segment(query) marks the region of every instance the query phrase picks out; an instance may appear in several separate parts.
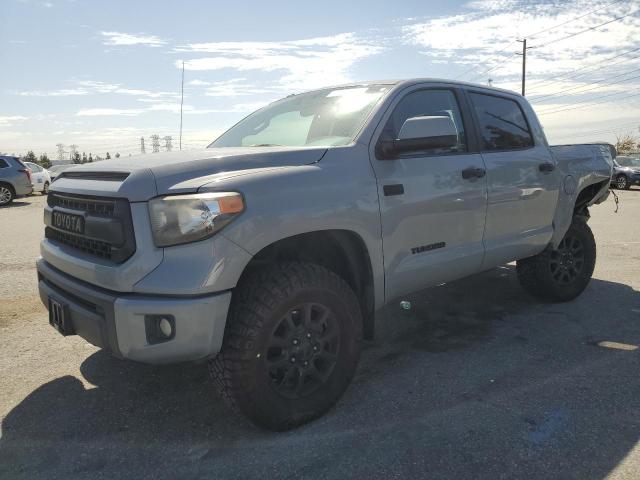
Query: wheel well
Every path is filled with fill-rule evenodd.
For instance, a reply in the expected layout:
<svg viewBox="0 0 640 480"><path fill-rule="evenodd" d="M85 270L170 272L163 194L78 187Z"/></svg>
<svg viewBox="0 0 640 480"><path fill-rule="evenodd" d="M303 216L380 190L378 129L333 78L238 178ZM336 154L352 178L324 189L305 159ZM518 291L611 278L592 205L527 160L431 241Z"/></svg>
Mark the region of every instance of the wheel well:
<svg viewBox="0 0 640 480"><path fill-rule="evenodd" d="M5 185L10 189L14 196L15 196L15 190L12 184L8 183L9 182L4 182L0 181L0 185Z"/></svg>
<svg viewBox="0 0 640 480"><path fill-rule="evenodd" d="M293 236L278 241L264 248L254 256L244 270L238 283L240 284L245 276L256 269L265 268L272 264L287 261L311 262L320 265L337 274L352 288L359 300L363 318L363 333L366 340L374 337L374 291L372 267L367 249L361 237L356 233L345 230L322 230Z"/></svg>
<svg viewBox="0 0 640 480"><path fill-rule="evenodd" d="M584 215L588 204L598 193L602 189L604 185L610 183L610 181L606 180L604 181L592 184L584 188L579 194L576 200L574 208L574 214Z"/></svg>

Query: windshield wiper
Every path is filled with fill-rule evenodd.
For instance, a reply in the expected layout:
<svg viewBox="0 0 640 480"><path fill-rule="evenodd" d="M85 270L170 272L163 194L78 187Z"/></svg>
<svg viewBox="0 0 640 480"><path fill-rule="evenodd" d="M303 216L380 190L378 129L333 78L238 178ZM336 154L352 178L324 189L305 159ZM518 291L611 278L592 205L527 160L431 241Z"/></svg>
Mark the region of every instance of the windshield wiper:
<svg viewBox="0 0 640 480"><path fill-rule="evenodd" d="M263 143L261 144L253 144L249 146L252 147L272 147L285 146L280 144L267 143Z"/></svg>

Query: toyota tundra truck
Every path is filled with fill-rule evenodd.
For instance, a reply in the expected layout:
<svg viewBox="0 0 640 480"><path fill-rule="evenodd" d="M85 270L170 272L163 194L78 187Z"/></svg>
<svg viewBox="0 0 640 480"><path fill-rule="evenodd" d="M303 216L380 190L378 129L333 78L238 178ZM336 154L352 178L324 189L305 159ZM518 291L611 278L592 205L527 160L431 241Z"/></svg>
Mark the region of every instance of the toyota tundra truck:
<svg viewBox="0 0 640 480"><path fill-rule="evenodd" d="M589 207L607 198L615 150L605 143L550 147L532 107L522 96L508 91L453 81L418 79L405 81L360 83L291 95L250 114L202 150L156 153L85 165L61 173L52 184L44 213L45 233L37 263L40 298L49 311L49 323L63 335L77 335L120 358L154 364L205 360L223 398L259 426L275 430L289 429L324 414L342 395L356 371L363 340L375 336L376 311L410 293L516 261L518 278L526 291L543 301L568 302L582 293L591 279L596 259L596 244L588 225Z"/></svg>

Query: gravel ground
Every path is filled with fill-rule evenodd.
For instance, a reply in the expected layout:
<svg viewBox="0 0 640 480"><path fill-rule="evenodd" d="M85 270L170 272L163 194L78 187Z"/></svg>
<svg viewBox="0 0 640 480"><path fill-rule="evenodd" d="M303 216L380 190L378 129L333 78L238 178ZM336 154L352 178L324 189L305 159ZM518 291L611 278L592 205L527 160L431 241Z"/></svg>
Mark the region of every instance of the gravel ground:
<svg viewBox="0 0 640 480"><path fill-rule="evenodd" d="M148 366L115 360L77 337L63 338L48 325L46 315L37 298L34 263L42 230L42 197L32 197L0 210L0 415L0 478L130 478L134 479L217 478L382 478L495 479L507 478L632 479L640 478L640 350L609 348L640 345L640 189L620 193L620 212L615 214L612 200L593 208L591 224L599 247L595 277L581 298L566 304L538 304L520 290L513 264L411 296L412 310L403 312L396 304L384 311L377 341L367 343L356 379L336 408L314 423L291 432L275 434L259 430L226 409L209 384L204 365Z"/></svg>

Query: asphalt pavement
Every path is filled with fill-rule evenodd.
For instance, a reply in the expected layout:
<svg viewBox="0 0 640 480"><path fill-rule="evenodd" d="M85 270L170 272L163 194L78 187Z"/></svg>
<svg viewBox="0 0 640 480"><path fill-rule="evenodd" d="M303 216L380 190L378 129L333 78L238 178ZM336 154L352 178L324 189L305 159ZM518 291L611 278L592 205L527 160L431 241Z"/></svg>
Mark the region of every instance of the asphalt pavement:
<svg viewBox="0 0 640 480"><path fill-rule="evenodd" d="M114 359L77 337L62 337L48 325L46 314L37 297L34 263L42 233L42 197L30 197L0 211L0 479L106 478L129 479L250 479L255 478L390 479L640 479L640 273L640 189L618 192L621 207L616 215L612 199L592 209L591 225L597 241L598 258L594 277L584 295L566 304L539 304L520 289L513 264L409 296L410 311L391 304L381 313L377 341L367 342L356 378L338 405L318 421L284 434L259 430L227 409L208 381L206 365L147 366Z"/></svg>

